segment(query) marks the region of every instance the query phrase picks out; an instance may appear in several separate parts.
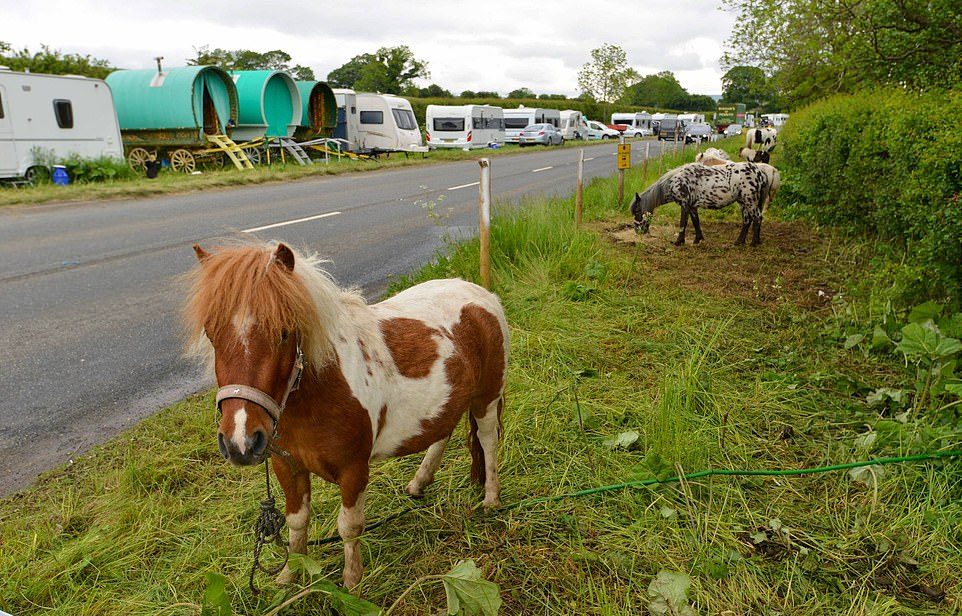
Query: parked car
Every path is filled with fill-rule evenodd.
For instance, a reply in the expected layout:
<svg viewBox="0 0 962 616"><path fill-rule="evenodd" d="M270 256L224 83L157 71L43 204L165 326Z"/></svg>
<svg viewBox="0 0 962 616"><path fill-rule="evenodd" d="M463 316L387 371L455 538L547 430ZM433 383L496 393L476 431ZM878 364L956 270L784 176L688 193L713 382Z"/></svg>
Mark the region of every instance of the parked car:
<svg viewBox="0 0 962 616"><path fill-rule="evenodd" d="M539 144L547 146L554 144L559 145L564 142L564 138L559 129L551 124L531 124L524 128L519 134L519 145L522 147Z"/></svg>
<svg viewBox="0 0 962 616"><path fill-rule="evenodd" d="M743 128L741 124L729 124L725 129L723 134L725 137L736 136L741 135Z"/></svg>
<svg viewBox="0 0 962 616"><path fill-rule="evenodd" d="M706 123L696 123L686 126L685 139L686 143L700 143L704 141L710 141L713 132L711 126Z"/></svg>
<svg viewBox="0 0 962 616"><path fill-rule="evenodd" d="M597 140L616 139L620 137L620 132L599 122L589 120L587 123L587 139L592 140Z"/></svg>

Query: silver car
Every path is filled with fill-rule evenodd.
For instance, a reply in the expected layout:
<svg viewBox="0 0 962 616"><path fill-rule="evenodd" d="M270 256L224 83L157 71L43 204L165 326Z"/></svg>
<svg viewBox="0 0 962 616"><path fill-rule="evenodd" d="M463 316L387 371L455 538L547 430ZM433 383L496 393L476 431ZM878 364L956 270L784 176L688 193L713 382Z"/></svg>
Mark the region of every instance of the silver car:
<svg viewBox="0 0 962 616"><path fill-rule="evenodd" d="M564 138L560 131L556 127L551 124L531 124L526 127L520 132L518 141L520 146L523 147L530 145L559 145L564 142Z"/></svg>

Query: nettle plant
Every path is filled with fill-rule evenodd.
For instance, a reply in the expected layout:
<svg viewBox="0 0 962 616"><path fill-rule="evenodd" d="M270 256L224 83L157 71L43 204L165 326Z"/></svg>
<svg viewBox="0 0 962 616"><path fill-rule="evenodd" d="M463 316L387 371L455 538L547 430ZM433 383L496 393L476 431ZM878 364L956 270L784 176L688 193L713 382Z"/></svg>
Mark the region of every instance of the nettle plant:
<svg viewBox="0 0 962 616"><path fill-rule="evenodd" d="M962 379L958 373L959 357L962 352L962 313L944 316L942 306L934 302L927 302L912 309L907 318L908 324L900 323L887 310L880 324L875 325L871 336L859 333L847 336L843 344L846 349L860 348L866 356L873 352L894 352L901 356L908 371L909 389L879 388L868 395L866 401L872 407L887 407L894 411L917 412L933 410L940 414L951 410L954 417L962 398Z"/></svg>

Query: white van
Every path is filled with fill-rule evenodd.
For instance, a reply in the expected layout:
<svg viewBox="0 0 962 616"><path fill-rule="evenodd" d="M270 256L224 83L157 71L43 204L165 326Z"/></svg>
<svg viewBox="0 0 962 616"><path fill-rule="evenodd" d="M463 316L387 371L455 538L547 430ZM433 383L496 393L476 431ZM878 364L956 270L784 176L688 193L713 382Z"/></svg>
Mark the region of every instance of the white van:
<svg viewBox="0 0 962 616"><path fill-rule="evenodd" d="M459 148L463 149L484 148L492 144L501 144L505 143L504 111L499 107L484 105L464 105L454 106L428 105L426 111L426 122L425 131L427 144L430 149L441 148Z"/></svg>
<svg viewBox="0 0 962 616"><path fill-rule="evenodd" d="M110 89L104 81L77 76L65 76L15 72L3 67L0 71L0 178L32 178L49 170L44 166L49 162L75 155L85 158L113 157L122 160L124 155L119 126Z"/></svg>
<svg viewBox="0 0 962 616"><path fill-rule="evenodd" d="M582 139L587 139L587 120L580 111L570 110L564 110L560 112L561 120L561 131L564 138L569 140Z"/></svg>
<svg viewBox="0 0 962 616"><path fill-rule="evenodd" d="M506 138L506 142L519 143L519 133L527 126L531 124L550 124L557 128L561 129L561 116L559 111L554 109L531 108L520 106L516 109L507 109L503 110L504 115Z"/></svg>
<svg viewBox="0 0 962 616"><path fill-rule="evenodd" d="M382 152L427 152L428 148L423 145L421 132L417 124L411 105L407 100L396 96L370 93L356 93L356 99L358 122L358 151L375 153Z"/></svg>
<svg viewBox="0 0 962 616"><path fill-rule="evenodd" d="M652 116L645 112L639 112L635 113L613 113L611 117L611 124L626 125L628 128L622 133L627 137L639 137L652 135Z"/></svg>

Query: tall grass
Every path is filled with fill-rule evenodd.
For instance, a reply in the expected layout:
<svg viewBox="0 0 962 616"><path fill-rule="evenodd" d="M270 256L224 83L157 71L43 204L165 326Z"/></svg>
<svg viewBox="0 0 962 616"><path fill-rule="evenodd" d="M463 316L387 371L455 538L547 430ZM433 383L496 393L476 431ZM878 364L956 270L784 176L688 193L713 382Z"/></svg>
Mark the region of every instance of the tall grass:
<svg viewBox="0 0 962 616"><path fill-rule="evenodd" d="M697 288L682 284L692 255L736 254L613 245L603 232L628 220L611 178L593 182L585 192L589 224L575 230L571 199L533 199L520 204L499 203L492 229L493 279L508 315L513 340L500 468L505 502L704 467L788 468L902 451L903 445L889 442L870 452L858 449L855 438L874 417L844 380L883 382L894 373L883 361L852 355L821 339L826 316L784 301L769 306L723 287ZM459 559L474 558L500 589L506 614L645 614L648 585L660 569L684 572L693 578L689 598L699 614L921 614L957 610L962 567L962 476L959 464L891 467L870 486L840 475L786 479L712 479L617 492L485 514L477 510L480 494L468 483L469 452L452 441L434 485L427 490L427 507L365 534L362 540L366 572L358 593L379 604L389 604L422 575L443 573ZM236 613L262 614L276 590L252 597L246 590L253 520L263 491L261 470L228 468L217 454L211 395L202 395L173 406L64 468L46 474L35 487L0 504L0 608L15 614L199 614L205 571L224 573ZM417 458L387 460L373 470L366 513L373 520L412 506L402 490L418 464ZM397 287L440 276L477 276L477 241L460 243ZM336 527L337 490L315 481L311 537L326 536ZM404 614L436 613L445 601L440 587L410 593L401 607ZM338 544L310 549L330 579L339 579L342 556ZM822 252L806 245L792 265L820 273ZM332 613L321 596L293 604L289 614ZM764 243L755 252L758 269L777 257L778 246ZM638 167L626 177L627 193L645 184ZM637 432L638 439L622 448L610 440L625 432ZM715 261L719 280L736 274ZM858 262L845 263L851 278L861 275ZM659 209L661 225L675 212Z"/></svg>

